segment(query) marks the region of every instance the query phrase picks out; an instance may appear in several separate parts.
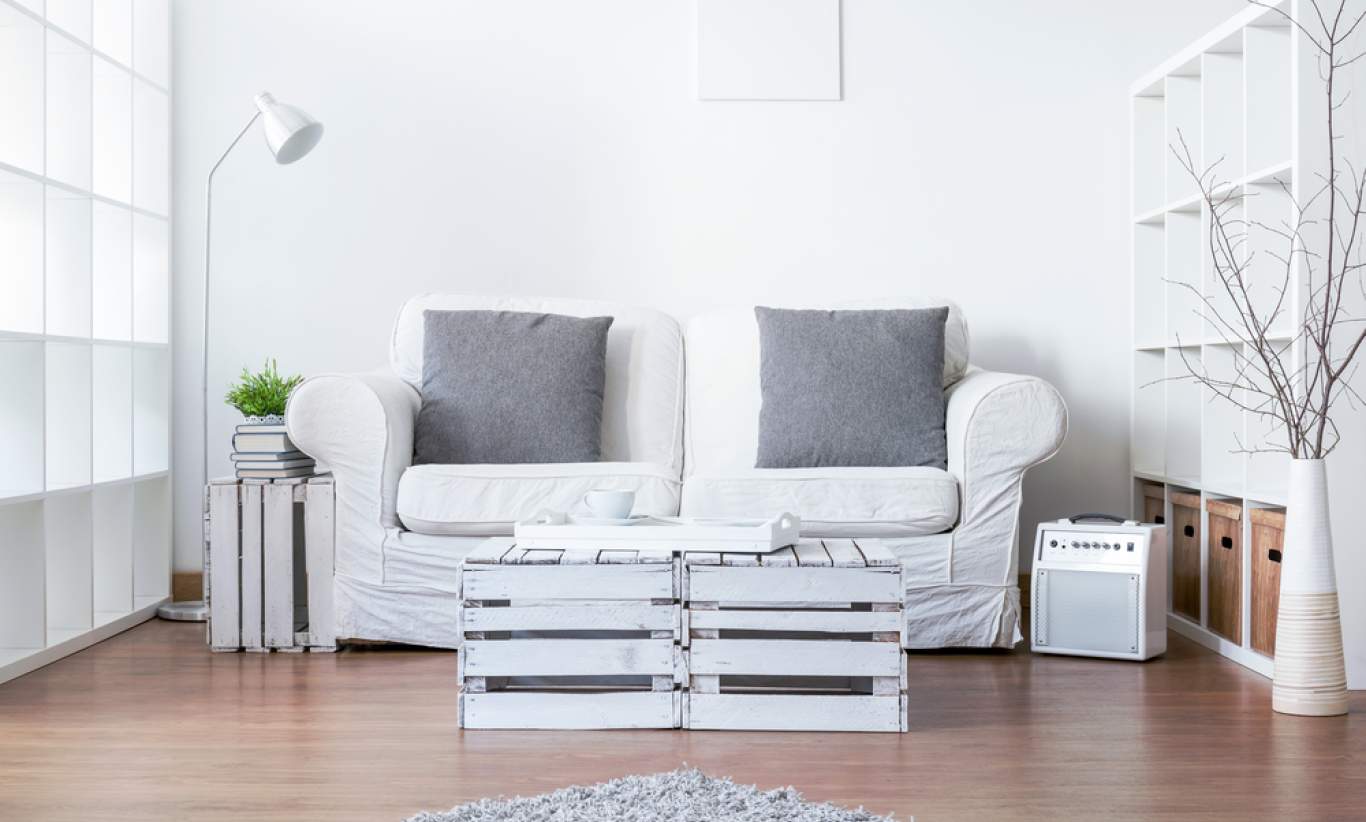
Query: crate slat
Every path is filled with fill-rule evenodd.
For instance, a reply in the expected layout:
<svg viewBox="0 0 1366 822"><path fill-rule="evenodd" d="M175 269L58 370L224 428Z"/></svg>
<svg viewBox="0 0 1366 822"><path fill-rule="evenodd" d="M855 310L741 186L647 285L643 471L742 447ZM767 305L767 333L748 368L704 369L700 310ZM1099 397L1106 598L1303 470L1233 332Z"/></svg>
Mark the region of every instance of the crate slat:
<svg viewBox="0 0 1366 822"><path fill-rule="evenodd" d="M235 650L241 647L240 637L239 538L239 489L236 483L230 485L214 484L209 488L210 508L210 529L209 533L211 562L210 569L210 644L214 649Z"/></svg>
<svg viewBox="0 0 1366 822"><path fill-rule="evenodd" d="M336 649L334 602L335 524L335 498L332 478L328 476L310 478L305 501L305 533L306 567L309 615L308 624L310 646L323 650Z"/></svg>
<svg viewBox="0 0 1366 822"><path fill-rule="evenodd" d="M561 729L566 730L660 728L678 727L681 709L679 692L560 693L495 691L484 693L461 693L460 702L462 727L474 729Z"/></svg>
<svg viewBox="0 0 1366 822"><path fill-rule="evenodd" d="M673 574L671 565L521 566L492 565L480 564L467 567L464 574L464 599L469 600L542 600L561 599L646 600L673 597Z"/></svg>
<svg viewBox="0 0 1366 822"><path fill-rule="evenodd" d="M263 623L264 645L271 648L289 648L294 646L294 510L293 487L285 484L262 485L263 501L262 527L263 531L263 579L264 619Z"/></svg>
<svg viewBox="0 0 1366 822"><path fill-rule="evenodd" d="M689 693L688 698L688 728L694 730L775 730L896 732L903 730L902 696L845 696L770 694L705 694Z"/></svg>
<svg viewBox="0 0 1366 822"><path fill-rule="evenodd" d="M241 597L241 643L247 651L261 650L264 646L263 633L264 604L263 599L263 487L268 481L243 481L240 492L241 502L241 575L240 579Z"/></svg>
<svg viewBox="0 0 1366 822"><path fill-rule="evenodd" d="M693 637L690 648L689 669L691 674L811 676L898 676L903 652L898 643L880 642L854 642L837 640L723 639L700 639Z"/></svg>
<svg viewBox="0 0 1366 822"><path fill-rule="evenodd" d="M607 640L603 639L520 639L516 640L484 640L466 641L461 652L465 657L465 672L467 676L570 676L673 675L675 671L674 648L672 639Z"/></svg>
<svg viewBox="0 0 1366 822"><path fill-rule="evenodd" d="M593 605L554 605L522 607L474 607L465 609L464 626L466 631L480 632L521 630L534 631L558 630L569 631L598 630L675 630L679 619L678 607L673 605L627 604L597 604Z"/></svg>
<svg viewBox="0 0 1366 822"><path fill-rule="evenodd" d="M730 567L690 566L689 595L694 600L742 603L791 602L827 603L872 602L900 602L903 594L900 590L900 574L894 569L778 567L734 568Z"/></svg>
<svg viewBox="0 0 1366 822"><path fill-rule="evenodd" d="M789 610L769 610L745 609L739 610L690 611L689 616L690 628L694 631L701 629L720 629L817 632L826 633L854 633L899 632L901 619L900 612Z"/></svg>

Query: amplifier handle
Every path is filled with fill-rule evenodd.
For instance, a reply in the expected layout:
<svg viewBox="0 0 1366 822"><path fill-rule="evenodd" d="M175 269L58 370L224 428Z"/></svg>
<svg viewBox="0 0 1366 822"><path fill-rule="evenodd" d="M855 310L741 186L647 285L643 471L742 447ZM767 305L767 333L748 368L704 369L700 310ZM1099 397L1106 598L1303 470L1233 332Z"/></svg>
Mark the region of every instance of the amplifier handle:
<svg viewBox="0 0 1366 822"><path fill-rule="evenodd" d="M1074 524L1083 520L1099 520L1106 521L1118 524L1123 524L1127 521L1124 518L1108 514L1098 513L1083 513L1068 517L1068 521Z"/></svg>

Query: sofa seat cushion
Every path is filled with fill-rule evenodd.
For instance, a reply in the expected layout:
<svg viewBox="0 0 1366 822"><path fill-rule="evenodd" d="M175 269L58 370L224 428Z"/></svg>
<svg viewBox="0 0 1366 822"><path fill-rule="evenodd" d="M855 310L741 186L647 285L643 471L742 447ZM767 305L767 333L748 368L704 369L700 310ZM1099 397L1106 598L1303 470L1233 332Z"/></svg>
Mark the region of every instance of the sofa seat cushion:
<svg viewBox="0 0 1366 822"><path fill-rule="evenodd" d="M645 463L596 462L588 463L504 464L430 464L408 467L400 478L396 504L399 519L409 531L425 534L486 536L511 534L513 522L533 516L542 509L571 512L583 511L582 497L594 488L628 489L636 491L635 513L672 517L678 513L680 484L670 467Z"/></svg>
<svg viewBox="0 0 1366 822"><path fill-rule="evenodd" d="M736 470L722 475L692 475L684 482L681 510L683 516L737 518L769 517L785 511L801 517L803 535L837 537L913 536L938 533L953 528L959 513L959 489L957 480L946 471L931 467L831 467L821 468Z"/></svg>

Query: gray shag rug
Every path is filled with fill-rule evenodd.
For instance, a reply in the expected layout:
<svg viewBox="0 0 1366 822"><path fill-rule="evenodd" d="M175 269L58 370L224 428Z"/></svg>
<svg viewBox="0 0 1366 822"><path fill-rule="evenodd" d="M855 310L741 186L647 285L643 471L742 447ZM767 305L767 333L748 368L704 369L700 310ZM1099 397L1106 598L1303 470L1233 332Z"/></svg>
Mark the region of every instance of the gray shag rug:
<svg viewBox="0 0 1366 822"><path fill-rule="evenodd" d="M682 769L667 773L629 776L590 786L573 786L532 797L484 799L443 812L422 812L407 822L714 822L719 819L740 822L889 822L893 817L875 815L860 809L852 810L825 803L804 802L798 792L790 787L761 791L754 786L735 785L730 779L709 777L695 769Z"/></svg>

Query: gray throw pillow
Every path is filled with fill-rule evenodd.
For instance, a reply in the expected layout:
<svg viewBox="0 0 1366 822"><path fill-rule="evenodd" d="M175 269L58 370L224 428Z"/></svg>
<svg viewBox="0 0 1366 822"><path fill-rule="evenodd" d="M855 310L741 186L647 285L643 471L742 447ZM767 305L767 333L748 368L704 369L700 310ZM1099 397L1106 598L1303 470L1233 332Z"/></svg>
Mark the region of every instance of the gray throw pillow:
<svg viewBox="0 0 1366 822"><path fill-rule="evenodd" d="M579 318L559 315L506 311L426 311L424 317L422 402L415 429L414 464L479 464L593 462L599 460L606 370L606 343L612 317Z"/></svg>
<svg viewBox="0 0 1366 822"><path fill-rule="evenodd" d="M788 310L756 307L761 347L761 404L756 468L777 468L849 466L919 466L946 467L945 402L943 384L947 307L891 310Z"/></svg>

